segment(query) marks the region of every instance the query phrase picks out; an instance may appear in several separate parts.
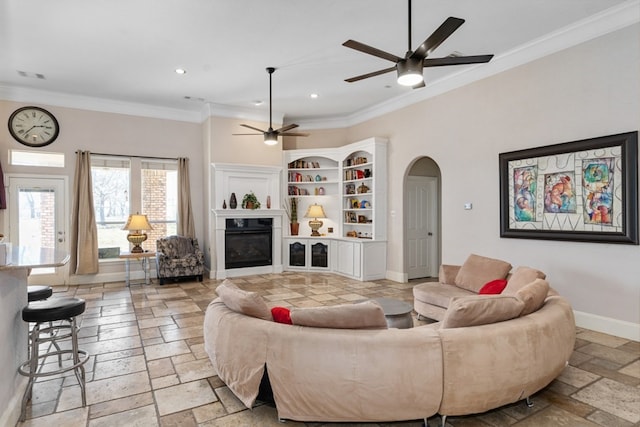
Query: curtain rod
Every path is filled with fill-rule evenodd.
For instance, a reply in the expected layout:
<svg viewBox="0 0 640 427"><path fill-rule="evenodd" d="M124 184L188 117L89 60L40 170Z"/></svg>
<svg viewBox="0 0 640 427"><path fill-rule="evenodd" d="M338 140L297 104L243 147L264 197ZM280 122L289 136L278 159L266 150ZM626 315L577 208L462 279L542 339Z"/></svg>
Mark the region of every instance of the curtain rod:
<svg viewBox="0 0 640 427"><path fill-rule="evenodd" d="M124 155L126 154L115 154L101 153L93 152L89 151L91 155L105 156L116 157L137 158L148 159L169 160L179 160L179 158L166 157L150 156ZM81 150L77 150L76 153L77 153Z"/></svg>

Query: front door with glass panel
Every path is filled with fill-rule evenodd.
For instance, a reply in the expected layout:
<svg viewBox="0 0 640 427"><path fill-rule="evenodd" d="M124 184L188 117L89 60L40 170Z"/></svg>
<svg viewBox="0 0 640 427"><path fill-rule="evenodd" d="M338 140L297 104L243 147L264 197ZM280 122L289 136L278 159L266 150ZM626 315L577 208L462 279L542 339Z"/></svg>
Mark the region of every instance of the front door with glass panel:
<svg viewBox="0 0 640 427"><path fill-rule="evenodd" d="M13 176L9 175L8 179L9 195L9 240L14 246L52 248L64 251L68 249L66 238L67 222L65 194L66 184L66 177L55 177ZM29 278L29 284L61 284L65 282L66 266L57 268L37 268L33 269Z"/></svg>

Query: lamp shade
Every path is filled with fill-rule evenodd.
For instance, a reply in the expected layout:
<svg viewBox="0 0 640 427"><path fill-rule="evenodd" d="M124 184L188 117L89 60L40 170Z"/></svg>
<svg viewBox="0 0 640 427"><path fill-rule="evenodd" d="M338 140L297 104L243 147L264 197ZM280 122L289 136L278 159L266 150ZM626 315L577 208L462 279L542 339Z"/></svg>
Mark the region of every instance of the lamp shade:
<svg viewBox="0 0 640 427"><path fill-rule="evenodd" d="M322 206L317 204L312 204L314 205L310 205L305 215L306 218L326 218L326 215L324 211Z"/></svg>
<svg viewBox="0 0 640 427"><path fill-rule="evenodd" d="M153 229L148 220L147 215L141 214L130 214L128 220L122 230L151 230Z"/></svg>

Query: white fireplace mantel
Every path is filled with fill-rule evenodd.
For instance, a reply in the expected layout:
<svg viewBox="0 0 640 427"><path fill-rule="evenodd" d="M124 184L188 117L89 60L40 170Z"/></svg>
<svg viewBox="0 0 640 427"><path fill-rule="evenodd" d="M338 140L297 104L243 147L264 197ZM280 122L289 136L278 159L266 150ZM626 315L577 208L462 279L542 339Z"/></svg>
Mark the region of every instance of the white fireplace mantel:
<svg viewBox="0 0 640 427"><path fill-rule="evenodd" d="M282 241L283 237L282 226L285 211L280 209L281 167L231 164L219 164L212 164L213 187L213 204L215 253L216 265L214 271L217 279L255 274L279 273L283 271L282 256ZM226 222L227 218L269 218L273 219L272 238L272 266L267 266L241 268L225 270L225 238ZM241 208L243 195L253 191L261 204L261 208L253 210ZM236 209L231 209L229 199L232 193L235 193L238 205ZM271 208L267 208L267 197L271 203ZM225 201L228 208L223 209Z"/></svg>

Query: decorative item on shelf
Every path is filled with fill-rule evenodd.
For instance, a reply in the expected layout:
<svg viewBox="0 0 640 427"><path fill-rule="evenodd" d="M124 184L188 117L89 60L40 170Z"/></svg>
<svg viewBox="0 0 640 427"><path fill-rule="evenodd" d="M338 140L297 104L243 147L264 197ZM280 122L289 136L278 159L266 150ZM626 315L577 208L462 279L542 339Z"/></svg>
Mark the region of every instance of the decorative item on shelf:
<svg viewBox="0 0 640 427"><path fill-rule="evenodd" d="M355 194L355 185L353 184L347 184L345 187L345 193L348 194Z"/></svg>
<svg viewBox="0 0 640 427"><path fill-rule="evenodd" d="M228 209L227 208L226 200L223 200L222 208L224 209Z"/></svg>
<svg viewBox="0 0 640 427"><path fill-rule="evenodd" d="M346 236L349 237L358 237L358 235L356 231L354 230L350 231L347 231Z"/></svg>
<svg viewBox="0 0 640 427"><path fill-rule="evenodd" d="M362 215L358 215L358 223L367 223L367 219L366 216Z"/></svg>
<svg viewBox="0 0 640 427"><path fill-rule="evenodd" d="M130 214L128 220L122 230L129 230L129 234L127 236L127 240L135 246L131 249L131 253L140 253L144 252L143 248L140 245L147 240L147 234L142 232L144 231L153 229L148 220L146 215L137 213L135 214Z"/></svg>
<svg viewBox="0 0 640 427"><path fill-rule="evenodd" d="M305 215L306 218L314 218L308 223L312 231L311 236L320 236L320 233L317 231L322 227L323 223L319 218L326 218L326 215L324 211L322 206L314 203L313 205L310 205Z"/></svg>
<svg viewBox="0 0 640 427"><path fill-rule="evenodd" d="M269 195L268 194L266 201L266 205L267 209L270 209L271 207L271 199Z"/></svg>
<svg viewBox="0 0 640 427"><path fill-rule="evenodd" d="M259 209L261 205L254 193L251 190L250 192L244 195L242 202L242 208L245 209Z"/></svg>
<svg viewBox="0 0 640 427"><path fill-rule="evenodd" d="M360 208L363 209L367 209L371 208L371 206L370 202L366 200L362 200L360 203Z"/></svg>
<svg viewBox="0 0 640 427"><path fill-rule="evenodd" d="M315 181L318 182L322 181L322 177L320 175L316 175L315 177Z"/></svg>
<svg viewBox="0 0 640 427"><path fill-rule="evenodd" d="M324 187L319 187L318 190L318 195L325 195L325 191Z"/></svg>
<svg viewBox="0 0 640 427"><path fill-rule="evenodd" d="M237 201L235 193L231 193L230 199L229 206L231 209L236 209L237 207Z"/></svg>
<svg viewBox="0 0 640 427"><path fill-rule="evenodd" d="M283 203L284 208L290 223L290 235L294 236L298 235L299 230L299 226L297 212L298 201L296 197L290 197L287 202Z"/></svg>
<svg viewBox="0 0 640 427"><path fill-rule="evenodd" d="M372 176L371 171L370 169L364 169L364 177L366 178L370 178Z"/></svg>
<svg viewBox="0 0 640 427"><path fill-rule="evenodd" d="M369 187L367 186L364 183L360 185L357 190L359 191L356 191L360 194L364 194L369 192Z"/></svg>

